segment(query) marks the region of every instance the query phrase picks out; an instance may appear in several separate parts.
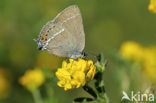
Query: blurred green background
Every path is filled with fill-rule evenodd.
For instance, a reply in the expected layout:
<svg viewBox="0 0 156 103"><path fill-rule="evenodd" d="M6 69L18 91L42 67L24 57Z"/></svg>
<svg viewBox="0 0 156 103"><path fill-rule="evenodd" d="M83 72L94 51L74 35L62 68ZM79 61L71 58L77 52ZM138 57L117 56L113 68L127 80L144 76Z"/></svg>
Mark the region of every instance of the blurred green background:
<svg viewBox="0 0 156 103"><path fill-rule="evenodd" d="M37 45L33 39L37 38L43 25L48 21L52 20L55 16L65 8L73 4L77 4L81 10L83 21L86 38L85 52L86 51L98 54L98 53L102 52L109 61L108 68L104 74L104 78L105 82L106 90L110 99L111 103L120 103L122 92L120 85L117 80L114 80L114 72L118 70L114 70L113 63L111 63L111 57L109 57L109 52L112 51L118 50L120 46L124 41L131 40L135 41L145 46L154 45L156 44L156 15L148 11L149 0L138 0L140 1L132 0L69 0L0 0L0 67L7 71L7 77L9 82L10 87L6 87L9 89L8 96L1 100L2 103L34 103L32 96L29 92L18 83L18 78L23 75L26 70L34 68L36 65L40 65L45 61L52 65L51 68L57 68L61 66L61 59L53 56L49 59L40 57L39 56L42 51L37 51ZM51 102L46 103L70 103L75 97L83 95L88 95L80 89L65 92L62 88L57 87L56 83L52 83L51 87L53 88L52 92ZM44 98L46 98L44 86L41 89ZM7 91L7 90L2 92L3 93Z"/></svg>

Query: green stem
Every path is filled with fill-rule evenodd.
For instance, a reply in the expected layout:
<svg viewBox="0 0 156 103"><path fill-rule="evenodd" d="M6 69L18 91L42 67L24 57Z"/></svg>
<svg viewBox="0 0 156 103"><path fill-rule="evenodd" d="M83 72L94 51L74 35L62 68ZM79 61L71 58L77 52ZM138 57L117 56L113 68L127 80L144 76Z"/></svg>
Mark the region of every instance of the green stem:
<svg viewBox="0 0 156 103"><path fill-rule="evenodd" d="M42 100L40 92L37 88L36 90L32 91L32 93L35 103L43 103Z"/></svg>
<svg viewBox="0 0 156 103"><path fill-rule="evenodd" d="M99 103L109 103L109 101L108 97L106 93L105 93L101 96L99 96Z"/></svg>

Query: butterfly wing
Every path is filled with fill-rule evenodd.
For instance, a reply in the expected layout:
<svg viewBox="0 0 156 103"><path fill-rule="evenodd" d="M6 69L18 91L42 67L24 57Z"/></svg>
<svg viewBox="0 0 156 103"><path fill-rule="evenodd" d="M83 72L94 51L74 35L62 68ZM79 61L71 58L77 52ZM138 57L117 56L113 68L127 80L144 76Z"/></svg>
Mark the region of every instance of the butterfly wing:
<svg viewBox="0 0 156 103"><path fill-rule="evenodd" d="M47 50L51 53L58 56L67 56L75 52L82 52L83 48L84 50L85 42L85 36L83 28L82 19L81 14L79 8L75 5L73 6L71 6L62 11L53 21L53 22L56 26L57 30L59 27L59 31L58 31L53 35L58 34L51 40L50 40L47 46L48 49ZM55 29L52 30L55 31Z"/></svg>
<svg viewBox="0 0 156 103"><path fill-rule="evenodd" d="M85 43L85 37L83 25L81 14L79 9L77 5L74 5L70 6L64 10L59 14L58 15L57 17L56 15L55 22L56 23L62 24L65 29L66 30L72 34L73 43L76 44L77 49L80 51L82 51L84 49Z"/></svg>

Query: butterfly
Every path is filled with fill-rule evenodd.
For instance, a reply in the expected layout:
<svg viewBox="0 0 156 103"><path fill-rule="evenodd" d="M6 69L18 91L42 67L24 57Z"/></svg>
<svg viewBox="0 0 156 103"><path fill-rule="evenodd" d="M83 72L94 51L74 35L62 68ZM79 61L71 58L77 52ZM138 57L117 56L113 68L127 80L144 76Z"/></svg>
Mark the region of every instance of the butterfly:
<svg viewBox="0 0 156 103"><path fill-rule="evenodd" d="M81 58L85 56L85 54L83 51L83 50L85 46L85 36L82 19L80 11L77 5L73 5L66 8L61 12L52 20L46 23L46 25L44 25L41 31L37 40L36 41L38 45L38 49L41 50L45 50L52 54L56 56L63 57L67 57L71 58L76 59L80 57Z"/></svg>

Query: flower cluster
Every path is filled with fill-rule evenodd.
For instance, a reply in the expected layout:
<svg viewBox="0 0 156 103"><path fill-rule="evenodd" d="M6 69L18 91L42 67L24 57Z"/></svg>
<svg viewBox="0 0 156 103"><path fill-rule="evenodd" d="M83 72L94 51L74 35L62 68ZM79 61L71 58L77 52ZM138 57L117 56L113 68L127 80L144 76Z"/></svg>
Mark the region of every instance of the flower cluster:
<svg viewBox="0 0 156 103"><path fill-rule="evenodd" d="M128 42L123 43L120 49L120 51L121 55L127 59L132 60L141 60L143 56L143 47L137 43L132 41L128 41Z"/></svg>
<svg viewBox="0 0 156 103"><path fill-rule="evenodd" d="M146 48L144 52L143 65L143 67L146 72L152 79L156 81L156 47L149 47L151 48Z"/></svg>
<svg viewBox="0 0 156 103"><path fill-rule="evenodd" d="M150 0L150 3L148 7L149 11L154 12L152 13L156 13L156 0Z"/></svg>
<svg viewBox="0 0 156 103"><path fill-rule="evenodd" d="M96 67L94 66L93 61L89 60L88 61L83 59L80 59L80 57L77 61L72 59L69 59L69 63L68 63L65 61L62 62L62 68L58 68L57 73L56 71L56 76L57 76L59 80L57 84L59 85L57 86L64 87L64 90L69 90L73 88L79 88L80 86L84 86L87 80L89 80L93 79L96 71Z"/></svg>
<svg viewBox="0 0 156 103"><path fill-rule="evenodd" d="M24 75L19 79L20 84L27 88L29 91L32 91L36 89L44 83L45 79L45 78L41 69L36 68L36 69L26 71Z"/></svg>
<svg viewBox="0 0 156 103"><path fill-rule="evenodd" d="M143 68L143 69L146 73L150 77L154 80L156 81L156 61L155 63L156 59L156 47L152 46L154 47L144 47L135 42L130 41L128 42L123 43L123 44L120 49L120 52L122 56L129 60L133 60L135 62L139 60Z"/></svg>

